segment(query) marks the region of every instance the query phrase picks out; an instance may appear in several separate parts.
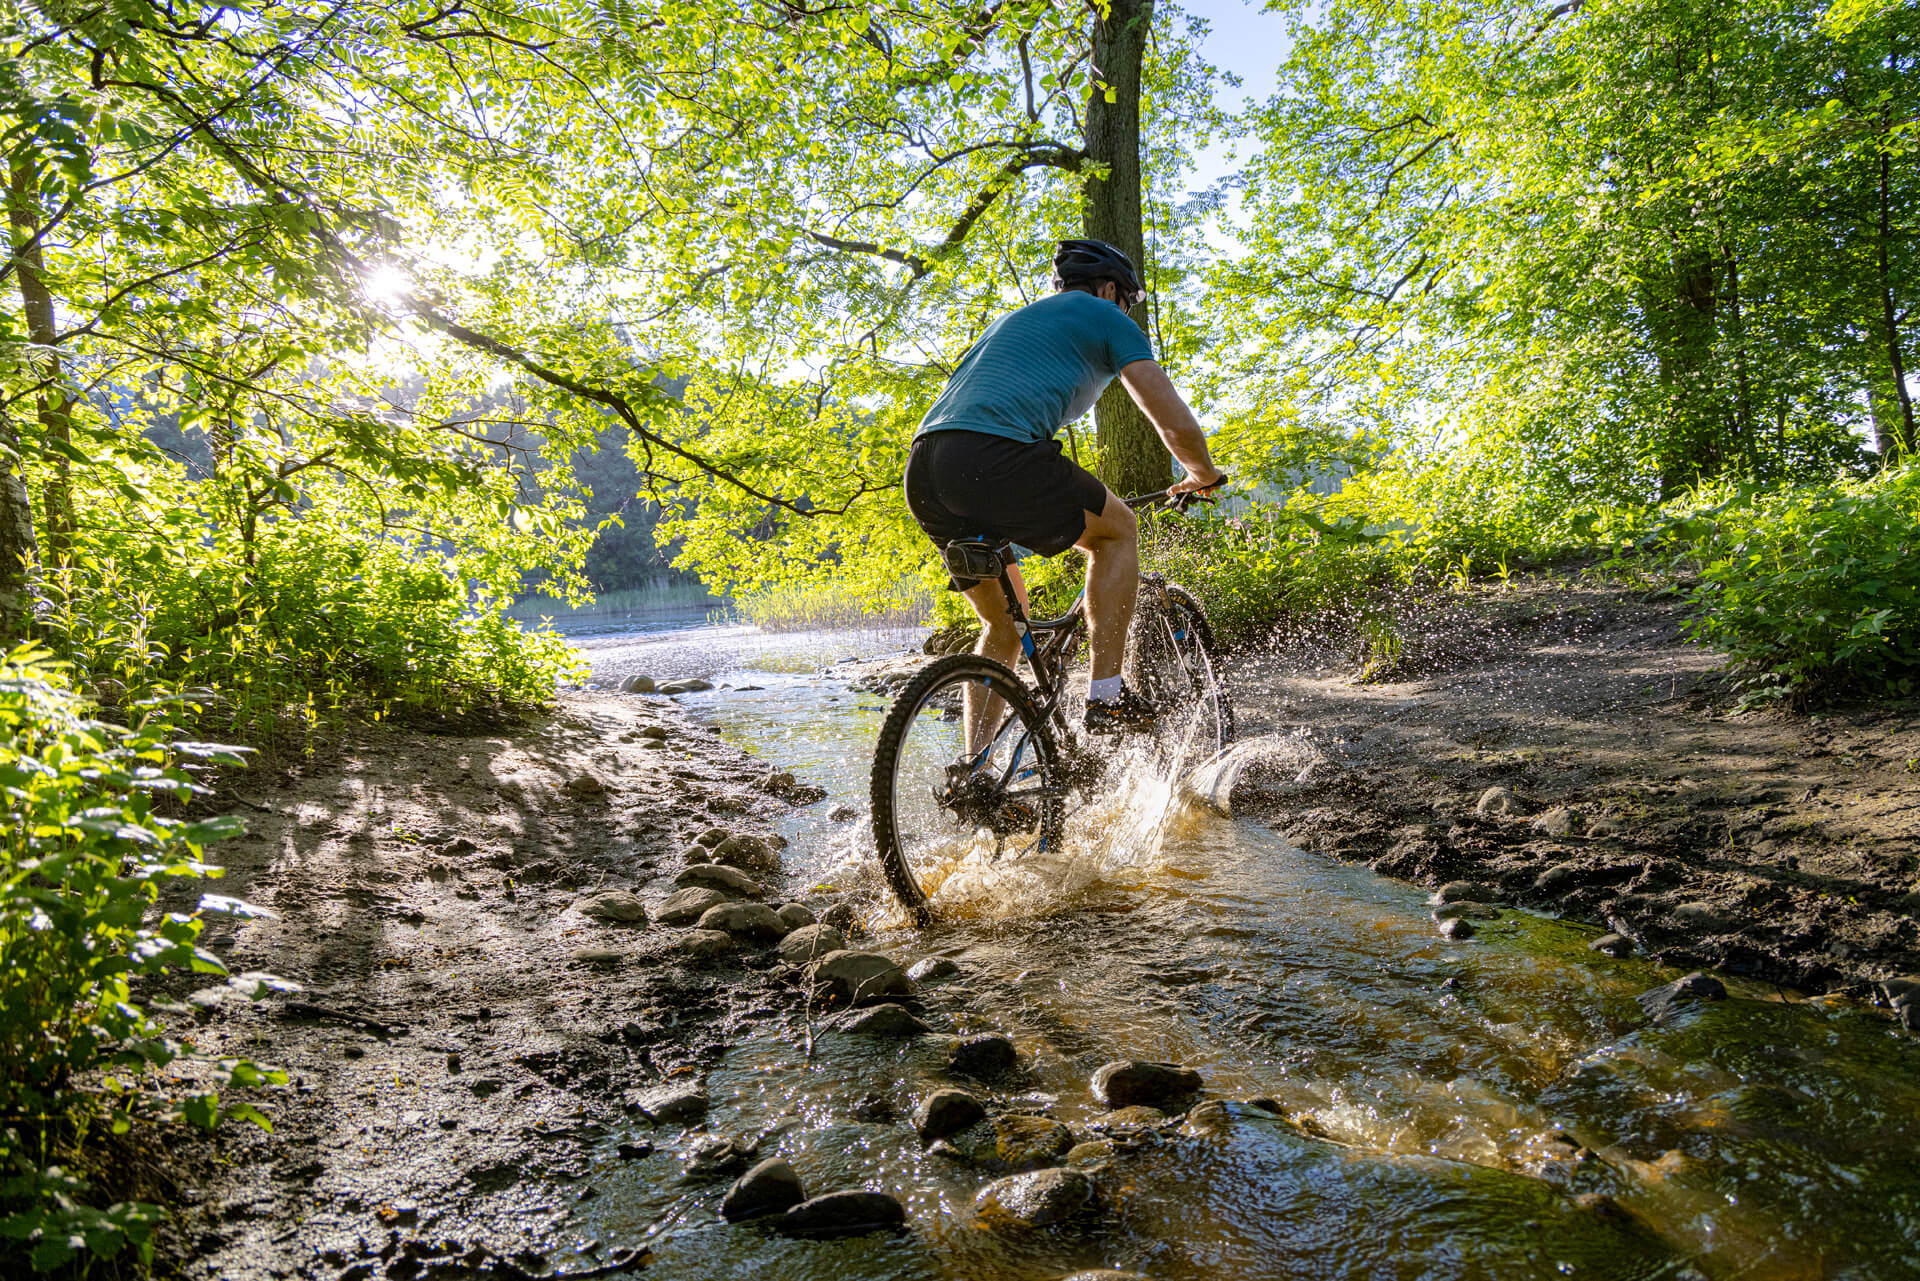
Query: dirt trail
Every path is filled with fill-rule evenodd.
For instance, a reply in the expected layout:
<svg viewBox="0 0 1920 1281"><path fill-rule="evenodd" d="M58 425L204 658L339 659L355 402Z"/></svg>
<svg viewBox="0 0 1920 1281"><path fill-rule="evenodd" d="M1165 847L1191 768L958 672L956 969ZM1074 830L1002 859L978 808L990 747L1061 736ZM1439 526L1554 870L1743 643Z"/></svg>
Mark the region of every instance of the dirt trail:
<svg viewBox="0 0 1920 1281"><path fill-rule="evenodd" d="M1400 656L1401 679L1353 684L1350 664L1317 665L1297 654L1242 656L1232 674L1243 734L1299 734L1331 763L1316 779L1268 799L1267 819L1292 842L1422 884L1467 883L1448 892L1545 909L1612 928L1632 946L1676 965L1707 965L1803 989L1875 998L1880 981L1920 973L1920 709L1913 700L1870 702L1803 718L1768 711L1737 714L1715 678L1721 656L1685 640L1678 604L1613 587L1552 578L1458 599L1416 621Z"/></svg>
<svg viewBox="0 0 1920 1281"><path fill-rule="evenodd" d="M766 971L719 975L676 950L685 932L593 919L584 905L605 890L664 894L694 836L715 826L764 834L791 782L695 725L667 700L568 693L555 714L507 733L457 736L366 730L337 766L250 793L249 835L221 851L228 877L214 888L269 909L274 915L212 926L205 940L237 974L263 970L301 983L301 993L253 1001L235 987L174 988L172 1012L204 1049L286 1066L293 1086L263 1096L276 1133L223 1128L216 1163L203 1163L175 1244L187 1275L210 1277L403 1277L441 1273L586 1275L627 1262L631 1253L548 1258L564 1242L571 1199L589 1197L593 1169L648 1153L651 1128L627 1106L632 1088L693 1082L724 1050L730 1027L780 1014L801 1001L793 985Z"/></svg>

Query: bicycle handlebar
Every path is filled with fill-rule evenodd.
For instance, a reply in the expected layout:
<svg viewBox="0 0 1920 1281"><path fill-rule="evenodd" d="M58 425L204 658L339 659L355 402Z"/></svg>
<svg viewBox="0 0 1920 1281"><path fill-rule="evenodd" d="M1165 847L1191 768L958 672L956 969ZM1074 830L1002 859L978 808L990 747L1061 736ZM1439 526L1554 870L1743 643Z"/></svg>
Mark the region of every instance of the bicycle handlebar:
<svg viewBox="0 0 1920 1281"><path fill-rule="evenodd" d="M1223 472L1215 482L1200 489L1174 492L1171 487L1165 490L1124 498L1125 505L1137 511L1164 505L1177 512L1184 511L1195 503L1213 503L1217 501L1216 493L1231 479Z"/></svg>

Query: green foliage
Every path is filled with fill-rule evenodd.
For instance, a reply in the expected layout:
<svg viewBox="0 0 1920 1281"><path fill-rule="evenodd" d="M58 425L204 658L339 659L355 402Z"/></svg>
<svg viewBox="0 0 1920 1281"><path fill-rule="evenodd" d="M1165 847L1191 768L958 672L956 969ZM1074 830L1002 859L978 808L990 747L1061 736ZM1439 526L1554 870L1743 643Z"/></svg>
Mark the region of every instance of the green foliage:
<svg viewBox="0 0 1920 1281"><path fill-rule="evenodd" d="M1707 477L1822 480L1861 463L1857 438L1869 435L1888 457L1914 448L1912 411L1898 393L1896 368L1912 369L1920 262L1913 214L1920 197L1910 86L1920 69L1920 10L1911 4L1847 3L1826 13L1784 0L1732 7L1693 0L1594 0L1582 5L1338 0L1290 5L1295 37L1272 96L1256 109L1241 254L1212 268L1222 397L1253 415L1229 443L1243 469L1261 467L1301 431L1367 436L1403 448L1433 443L1512 470L1515 493L1536 487L1627 505L1676 498Z"/></svg>
<svg viewBox="0 0 1920 1281"><path fill-rule="evenodd" d="M123 1133L134 1124L170 1114L207 1127L235 1115L265 1125L267 1118L246 1102L224 1104L211 1092L167 1102L154 1094L150 1074L186 1052L134 1002L131 980L175 968L224 976L223 962L197 945L201 913L153 913L163 887L220 875L203 857L209 845L239 831L237 820L171 817L197 790L190 771L241 764L240 749L176 739L156 708L134 729L86 719L61 667L24 648L0 661L0 813L5 821L0 866L0 1210L0 1236L25 1243L35 1269L55 1268L83 1252L108 1258L127 1248L148 1259L157 1208L135 1203L95 1206L84 1180L55 1155L66 1147L84 1160L88 1132ZM285 1075L241 1060L218 1063L217 1076L238 1085L285 1082ZM201 910L250 910L238 902L207 895Z"/></svg>
<svg viewBox="0 0 1920 1281"><path fill-rule="evenodd" d="M205 726L269 749L300 748L336 731L343 720L409 711L460 714L482 706L538 704L550 698L556 677L574 672L576 660L560 638L546 631L524 631L500 612L529 559L542 559L554 546L520 534L494 511L474 511L473 493L420 500L402 529L383 521L383 506L356 484L319 478L304 486L298 511L264 511L252 522L223 520L222 501L232 495L215 483L194 481L162 462L138 469L142 491L137 502L77 477L77 493L95 499L73 533L71 566L48 573L44 634L105 702L126 708L184 686L195 691Z"/></svg>
<svg viewBox="0 0 1920 1281"><path fill-rule="evenodd" d="M829 582L765 589L737 601L736 610L744 618L766 631L783 632L859 628L914 628L927 623L934 612L930 593L916 581L908 580L876 593L857 593Z"/></svg>
<svg viewBox="0 0 1920 1281"><path fill-rule="evenodd" d="M1786 700L1797 705L1842 691L1911 693L1920 653L1920 466L1891 470L1874 480L1785 487L1762 493L1736 492L1698 513L1679 517L1663 534L1663 543L1685 568L1697 567L1699 582L1689 597L1697 612L1690 626L1697 637L1728 652L1744 704Z"/></svg>

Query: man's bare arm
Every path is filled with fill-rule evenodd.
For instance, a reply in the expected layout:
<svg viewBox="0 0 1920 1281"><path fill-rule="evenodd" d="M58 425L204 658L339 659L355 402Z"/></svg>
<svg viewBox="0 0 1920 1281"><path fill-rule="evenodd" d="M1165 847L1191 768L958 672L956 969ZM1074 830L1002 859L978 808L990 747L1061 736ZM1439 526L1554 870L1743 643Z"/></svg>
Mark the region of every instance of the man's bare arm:
<svg viewBox="0 0 1920 1281"><path fill-rule="evenodd" d="M1152 423L1160 437L1187 473L1187 477L1173 487L1175 491L1201 489L1216 483L1224 474L1213 464L1204 434L1194 414L1157 361L1139 360L1125 365L1120 372L1121 381L1130 396Z"/></svg>

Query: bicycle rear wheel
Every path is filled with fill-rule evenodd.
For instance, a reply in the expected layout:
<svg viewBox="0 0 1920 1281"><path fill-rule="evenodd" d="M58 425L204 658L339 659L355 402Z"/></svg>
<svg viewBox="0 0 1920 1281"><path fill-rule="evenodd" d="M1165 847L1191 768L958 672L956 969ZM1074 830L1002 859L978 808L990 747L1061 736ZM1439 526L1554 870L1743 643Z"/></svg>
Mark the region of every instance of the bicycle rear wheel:
<svg viewBox="0 0 1920 1281"><path fill-rule="evenodd" d="M1234 713L1224 685L1217 643L1202 605L1187 589L1143 576L1137 620L1130 639L1129 678L1156 709L1163 729L1210 753L1225 749L1234 738Z"/></svg>
<svg viewBox="0 0 1920 1281"><path fill-rule="evenodd" d="M871 811L877 852L892 890L917 924L929 919L928 900L951 873L970 857L995 861L1056 846L1066 806L1055 745L1024 684L1007 667L975 655L954 655L931 663L903 688L883 723L870 776Z"/></svg>

